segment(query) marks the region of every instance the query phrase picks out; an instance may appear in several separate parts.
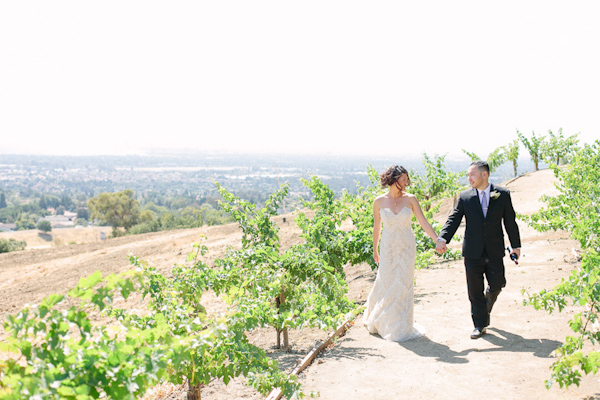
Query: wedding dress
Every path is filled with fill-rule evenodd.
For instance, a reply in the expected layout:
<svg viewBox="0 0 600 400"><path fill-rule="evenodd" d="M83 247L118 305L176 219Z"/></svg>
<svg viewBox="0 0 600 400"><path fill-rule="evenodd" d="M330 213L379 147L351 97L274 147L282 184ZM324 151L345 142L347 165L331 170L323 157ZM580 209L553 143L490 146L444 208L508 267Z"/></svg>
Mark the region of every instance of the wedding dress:
<svg viewBox="0 0 600 400"><path fill-rule="evenodd" d="M414 235L411 228L412 210L404 206L396 215L389 207L380 209L383 228L380 245L380 259L378 271L374 285L368 297L363 318L363 322L370 333L376 333L386 340L399 342L415 338L423 335L424 331L423 327L413 323L414 275L414 268L416 253L416 244Z"/></svg>

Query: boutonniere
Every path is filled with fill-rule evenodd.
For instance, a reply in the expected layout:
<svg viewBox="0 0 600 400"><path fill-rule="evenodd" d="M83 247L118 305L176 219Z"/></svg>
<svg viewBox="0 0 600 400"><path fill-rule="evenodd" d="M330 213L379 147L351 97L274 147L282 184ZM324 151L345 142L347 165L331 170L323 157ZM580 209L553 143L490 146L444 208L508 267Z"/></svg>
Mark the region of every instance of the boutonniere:
<svg viewBox="0 0 600 400"><path fill-rule="evenodd" d="M490 193L490 198L493 200L497 199L500 195L501 194L497 191L495 190Z"/></svg>

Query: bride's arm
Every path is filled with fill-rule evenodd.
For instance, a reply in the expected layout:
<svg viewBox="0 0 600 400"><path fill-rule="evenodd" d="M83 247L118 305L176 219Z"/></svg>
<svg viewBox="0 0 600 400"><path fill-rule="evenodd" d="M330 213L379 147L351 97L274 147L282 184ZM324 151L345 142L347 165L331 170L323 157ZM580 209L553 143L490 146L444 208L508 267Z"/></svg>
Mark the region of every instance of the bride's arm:
<svg viewBox="0 0 600 400"><path fill-rule="evenodd" d="M411 199L412 210L424 231L431 237L434 242L436 242L438 237L431 225L427 220L424 215L417 199L414 195Z"/></svg>
<svg viewBox="0 0 600 400"><path fill-rule="evenodd" d="M374 227L373 228L373 256L376 263L379 264L379 255L378 248L380 239L381 231L381 217L379 212L379 208L380 210L378 199L376 199L373 204Z"/></svg>

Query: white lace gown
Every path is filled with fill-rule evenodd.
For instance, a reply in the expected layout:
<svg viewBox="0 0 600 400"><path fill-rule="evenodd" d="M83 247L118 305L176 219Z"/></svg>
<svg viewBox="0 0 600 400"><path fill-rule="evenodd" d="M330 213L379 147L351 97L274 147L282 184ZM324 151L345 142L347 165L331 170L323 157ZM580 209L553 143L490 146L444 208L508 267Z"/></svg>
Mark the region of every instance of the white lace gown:
<svg viewBox="0 0 600 400"><path fill-rule="evenodd" d="M363 318L363 322L370 333L378 334L386 340L400 342L416 338L423 335L424 328L414 323L413 319L414 285L414 268L416 253L416 242L411 226L412 212L410 208L404 207L396 214L389 208L379 209L383 225L380 247L380 259L378 273L373 287L368 297Z"/></svg>

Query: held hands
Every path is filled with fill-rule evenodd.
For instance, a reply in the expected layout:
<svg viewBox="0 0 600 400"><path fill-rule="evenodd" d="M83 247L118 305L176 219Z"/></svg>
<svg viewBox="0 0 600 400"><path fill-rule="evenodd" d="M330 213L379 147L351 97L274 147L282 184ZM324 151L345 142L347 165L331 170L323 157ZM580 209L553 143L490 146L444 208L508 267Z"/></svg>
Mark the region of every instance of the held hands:
<svg viewBox="0 0 600 400"><path fill-rule="evenodd" d="M441 240L438 240L436 243L436 247L435 251L439 254L443 254L447 251L447 247L445 242Z"/></svg>

